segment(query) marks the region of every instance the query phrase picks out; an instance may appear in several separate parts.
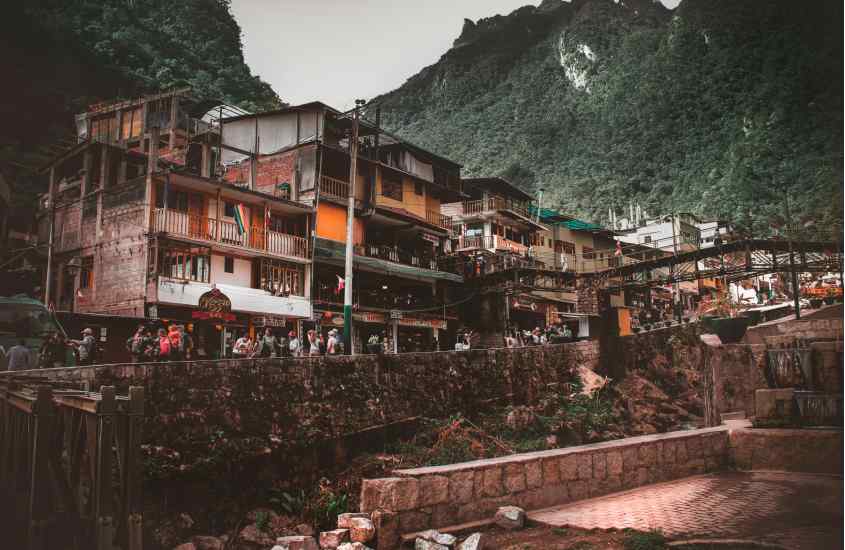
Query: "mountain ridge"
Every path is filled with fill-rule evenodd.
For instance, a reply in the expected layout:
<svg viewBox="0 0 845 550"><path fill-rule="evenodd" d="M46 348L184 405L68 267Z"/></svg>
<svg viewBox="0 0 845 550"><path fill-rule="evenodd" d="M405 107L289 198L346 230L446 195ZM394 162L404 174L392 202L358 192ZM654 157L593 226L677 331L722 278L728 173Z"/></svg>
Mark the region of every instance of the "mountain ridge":
<svg viewBox="0 0 845 550"><path fill-rule="evenodd" d="M372 99L370 109L381 106L383 126L399 135L464 164L467 175L503 175L530 192L544 186L554 206L596 221L611 207L624 208L634 199L653 211L687 210L703 216L731 218L760 234L769 231L770 219L785 215L784 197L788 192L793 211L839 228L842 218L842 54L835 38L842 4L821 1L813 11L784 0L735 3L724 0L685 0L672 11L650 0L581 0L571 3L547 1L537 7L525 6L507 14L466 23L452 48L397 89Z"/></svg>

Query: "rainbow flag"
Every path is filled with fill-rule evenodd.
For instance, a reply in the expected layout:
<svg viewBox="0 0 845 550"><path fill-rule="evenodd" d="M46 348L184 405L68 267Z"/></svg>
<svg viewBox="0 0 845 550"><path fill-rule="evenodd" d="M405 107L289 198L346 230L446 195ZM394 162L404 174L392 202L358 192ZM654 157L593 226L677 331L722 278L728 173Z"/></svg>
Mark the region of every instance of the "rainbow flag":
<svg viewBox="0 0 845 550"><path fill-rule="evenodd" d="M244 234L245 230L246 208L241 204L237 204L234 210L234 217L238 230L239 234Z"/></svg>

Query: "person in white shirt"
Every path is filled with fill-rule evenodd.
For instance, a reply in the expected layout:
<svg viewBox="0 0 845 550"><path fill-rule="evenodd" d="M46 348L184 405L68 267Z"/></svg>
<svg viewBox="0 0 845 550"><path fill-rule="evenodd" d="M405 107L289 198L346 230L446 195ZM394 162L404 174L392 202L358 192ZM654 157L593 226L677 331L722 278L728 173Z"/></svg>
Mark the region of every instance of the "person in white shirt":
<svg viewBox="0 0 845 550"><path fill-rule="evenodd" d="M247 357L251 349L251 340L248 335L249 334L245 334L236 340L232 350L233 357L238 358L243 358Z"/></svg>
<svg viewBox="0 0 845 550"><path fill-rule="evenodd" d="M336 329L333 329L328 332L329 337L327 342L326 351L327 355L333 355L337 353L337 344L338 340L337 335L338 333Z"/></svg>
<svg viewBox="0 0 845 550"><path fill-rule="evenodd" d="M301 354L301 343L297 336L295 331L289 331L289 348L291 356L296 357Z"/></svg>

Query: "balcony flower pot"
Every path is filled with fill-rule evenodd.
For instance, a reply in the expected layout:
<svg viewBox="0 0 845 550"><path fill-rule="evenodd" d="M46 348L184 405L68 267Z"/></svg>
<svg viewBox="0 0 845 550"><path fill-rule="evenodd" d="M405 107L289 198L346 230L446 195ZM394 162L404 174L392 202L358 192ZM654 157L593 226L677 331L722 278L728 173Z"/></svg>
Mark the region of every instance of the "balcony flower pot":
<svg viewBox="0 0 845 550"><path fill-rule="evenodd" d="M635 333L639 333L642 330L641 327L632 327L632 331Z"/></svg>
<svg viewBox="0 0 845 550"><path fill-rule="evenodd" d="M717 318L709 319L707 325L706 329L711 333L717 334L723 344L734 343L738 343L743 337L750 323L750 319L746 317L726 317L722 318Z"/></svg>

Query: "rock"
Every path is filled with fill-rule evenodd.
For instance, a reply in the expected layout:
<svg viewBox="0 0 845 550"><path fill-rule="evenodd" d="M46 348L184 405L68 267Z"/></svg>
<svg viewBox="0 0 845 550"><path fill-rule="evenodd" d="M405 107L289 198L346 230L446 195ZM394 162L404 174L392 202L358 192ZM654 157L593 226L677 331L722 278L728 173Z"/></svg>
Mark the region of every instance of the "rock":
<svg viewBox="0 0 845 550"><path fill-rule="evenodd" d="M224 542L219 538L211 536L195 536L192 540L197 550L224 550Z"/></svg>
<svg viewBox="0 0 845 550"><path fill-rule="evenodd" d="M365 513L343 513L338 515L337 524L338 529L348 529L352 526L350 523L353 518L364 518L369 519L371 514Z"/></svg>
<svg viewBox="0 0 845 550"><path fill-rule="evenodd" d="M318 546L316 541L313 537L301 535L296 535L292 536L284 536L276 538L276 544L287 550L318 550Z"/></svg>
<svg viewBox="0 0 845 550"><path fill-rule="evenodd" d="M444 546L451 547L458 541L453 535L442 533L436 530L427 530L419 533L417 538L420 538L424 540L433 542Z"/></svg>
<svg viewBox="0 0 845 550"><path fill-rule="evenodd" d="M365 543L373 539L375 535L375 527L371 519L364 517L357 517L349 519L349 533L351 541Z"/></svg>
<svg viewBox="0 0 845 550"><path fill-rule="evenodd" d="M335 549L348 540L349 536L349 529L337 529L335 530L321 532L319 536L319 545L321 549Z"/></svg>
<svg viewBox="0 0 845 550"><path fill-rule="evenodd" d="M359 542L347 542L340 545L337 550L371 550L373 549Z"/></svg>
<svg viewBox="0 0 845 550"><path fill-rule="evenodd" d="M484 546L484 541L483 537L481 533L473 533L462 542L458 546L456 550L483 550Z"/></svg>
<svg viewBox="0 0 845 550"><path fill-rule="evenodd" d="M525 519L525 513L523 509L515 506L503 506L498 509L494 517L494 520L497 525L505 529L520 529L524 527Z"/></svg>
<svg viewBox="0 0 845 550"><path fill-rule="evenodd" d="M262 531L253 523L248 525L241 530L239 536L242 541L254 544L260 546L269 546L274 544L274 537L270 536L269 534Z"/></svg>
<svg viewBox="0 0 845 550"><path fill-rule="evenodd" d="M450 550L449 547L432 541L418 537L415 539L414 550Z"/></svg>
<svg viewBox="0 0 845 550"><path fill-rule="evenodd" d="M535 424L537 420L536 414L529 408L525 406L517 406L506 415L505 424L514 431L521 431Z"/></svg>
<svg viewBox="0 0 845 550"><path fill-rule="evenodd" d="M557 436L553 434L546 437L546 445L548 449L558 448L558 440Z"/></svg>
<svg viewBox="0 0 845 550"><path fill-rule="evenodd" d="M306 536L314 536L315 534L314 528L310 525L303 523L296 526L295 530L298 534Z"/></svg>
<svg viewBox="0 0 845 550"><path fill-rule="evenodd" d="M173 550L197 550L196 546L191 542L181 544L174 548Z"/></svg>

